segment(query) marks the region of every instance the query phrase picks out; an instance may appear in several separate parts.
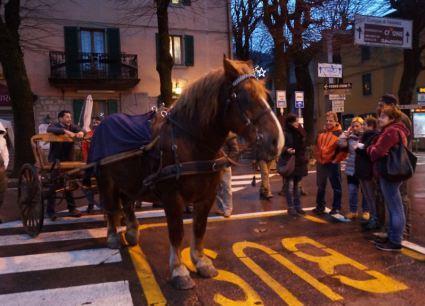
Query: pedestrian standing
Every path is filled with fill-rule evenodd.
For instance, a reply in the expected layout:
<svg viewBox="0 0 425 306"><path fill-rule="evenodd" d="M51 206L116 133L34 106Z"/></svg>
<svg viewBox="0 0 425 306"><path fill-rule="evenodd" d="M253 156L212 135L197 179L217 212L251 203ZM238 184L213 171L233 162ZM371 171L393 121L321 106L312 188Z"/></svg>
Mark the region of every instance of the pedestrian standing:
<svg viewBox="0 0 425 306"><path fill-rule="evenodd" d="M218 209L216 212L217 214L222 215L227 218L231 216L233 210L232 189L231 185L232 171L230 164L222 170L222 174L219 185L216 197L216 201ZM229 133L224 144L222 149L229 158L234 161L238 160L239 148L236 135L232 133Z"/></svg>
<svg viewBox="0 0 425 306"><path fill-rule="evenodd" d="M408 194L408 180L403 181L400 187L400 191L402 199L403 207L406 219L406 224L403 235L406 239L408 238L412 229L411 217L410 210L411 205L410 200ZM395 107L398 109L399 102L397 97L392 94L384 94L378 103L377 110L378 118L384 106L389 106ZM407 145L410 150L412 148L413 126L411 121L409 117L404 113L400 111L400 121L403 123L410 133L407 139ZM383 200L377 202L377 206L383 208ZM382 194L378 193L378 200L379 198L383 199ZM383 217L382 223L386 222L385 221L385 214Z"/></svg>
<svg viewBox="0 0 425 306"><path fill-rule="evenodd" d="M329 178L333 191L333 199L332 208L329 215L341 215L341 201L342 193L340 169L340 162L345 159L346 153L339 148L338 143L338 139L342 132L341 126L338 122L337 114L333 112L327 112L325 130L318 134L316 145L317 175L317 186L316 207L313 211L314 213L319 215L324 213L326 205L325 198L327 181Z"/></svg>
<svg viewBox="0 0 425 306"><path fill-rule="evenodd" d="M299 185L303 177L308 175L306 152L306 132L298 121L298 117L294 114L288 114L285 121L285 146L282 152L283 158L285 159L294 154L295 162L295 167L293 172L283 178L283 193L286 199L288 208L288 214L293 215L298 215L296 214L304 215L305 213L301 206L300 197L300 190Z"/></svg>
<svg viewBox="0 0 425 306"><path fill-rule="evenodd" d="M379 217L376 206L376 180L373 175L373 165L366 151L374 139L378 134L377 123L377 119L371 116L365 118L365 130L356 148L355 165L355 175L359 180L363 195L369 209L370 214L369 221L362 224L364 230L375 230L379 228L384 225L379 223Z"/></svg>
<svg viewBox="0 0 425 306"><path fill-rule="evenodd" d="M4 200L5 195L7 188L7 176L6 172L9 162L9 153L6 140L5 138L6 134L7 133L5 128L1 122L0 123L0 208L2 207ZM2 223L1 217L0 219L0 223Z"/></svg>
<svg viewBox="0 0 425 306"><path fill-rule="evenodd" d="M356 149L363 133L364 120L360 117L354 117L348 130L344 131L339 137L338 144L341 148L348 149L348 155L345 161L346 163L345 171L347 179L349 198L349 211L346 216L349 219L355 219L358 215L358 199L359 187L360 183L358 178L355 174ZM362 210L362 217L365 221L369 219L369 211L366 201L362 201L363 205Z"/></svg>
<svg viewBox="0 0 425 306"><path fill-rule="evenodd" d="M400 121L401 113L395 106L384 106L381 110L378 122L381 129L381 133L367 150L374 165L374 169L379 179L379 182L388 212L389 216L388 228L387 233L388 235L386 239L377 242L376 247L381 250L388 251L400 251L405 223L405 217L400 190L401 182L393 182L380 175L378 165L381 159L388 155L390 150L401 142L406 145L410 134L408 128Z"/></svg>

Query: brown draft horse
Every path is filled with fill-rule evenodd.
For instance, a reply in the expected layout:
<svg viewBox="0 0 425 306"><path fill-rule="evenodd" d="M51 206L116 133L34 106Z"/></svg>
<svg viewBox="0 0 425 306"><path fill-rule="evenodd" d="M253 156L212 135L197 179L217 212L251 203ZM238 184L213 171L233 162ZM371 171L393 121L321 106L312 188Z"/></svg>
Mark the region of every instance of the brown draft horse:
<svg viewBox="0 0 425 306"><path fill-rule="evenodd" d="M193 235L190 254L198 273L203 277L208 278L216 276L217 272L211 260L204 255L203 242L209 212L215 200L216 192L220 177L219 157L223 156L220 150L230 130L255 146L257 157L263 160L271 160L276 158L284 145L284 137L278 121L266 101L266 90L263 84L252 75L252 66L246 62L234 61L224 58L223 68L213 71L197 80L187 88L165 116L164 112L153 126L153 136L160 136L159 140L150 154L131 158L114 164L99 166L96 174L100 196L105 209L108 226L107 243L110 248L119 248L121 243L117 233L114 215L120 212L124 212L127 227L125 237L129 245L137 245L139 237L138 224L134 211L134 200L152 200L154 195L164 206L167 221L170 244L170 258L171 282L176 289L189 289L195 286L187 269L181 261L181 250L184 233L182 217L185 203L193 203L194 210L193 221ZM178 166L195 161L192 167L198 170L186 171ZM166 176L157 175L167 167L176 170L170 175Z"/></svg>

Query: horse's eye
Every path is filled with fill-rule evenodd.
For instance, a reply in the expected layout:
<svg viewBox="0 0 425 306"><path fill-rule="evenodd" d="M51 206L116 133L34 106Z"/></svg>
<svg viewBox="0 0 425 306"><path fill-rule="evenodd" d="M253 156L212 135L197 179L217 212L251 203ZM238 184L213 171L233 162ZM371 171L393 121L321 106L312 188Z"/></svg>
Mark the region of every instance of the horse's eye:
<svg viewBox="0 0 425 306"><path fill-rule="evenodd" d="M237 97L237 95L234 91L231 96L233 98L231 99L236 99Z"/></svg>

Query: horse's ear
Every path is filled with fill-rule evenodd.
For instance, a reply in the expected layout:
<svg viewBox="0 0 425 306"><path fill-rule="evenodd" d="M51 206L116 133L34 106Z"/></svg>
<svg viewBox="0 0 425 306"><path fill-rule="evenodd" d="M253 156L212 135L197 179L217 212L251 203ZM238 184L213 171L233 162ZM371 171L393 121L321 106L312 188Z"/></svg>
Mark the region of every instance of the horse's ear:
<svg viewBox="0 0 425 306"><path fill-rule="evenodd" d="M223 59L223 64L225 75L228 80L232 81L238 77L239 75L238 71L237 70L233 64L231 60L227 59L227 58L225 55Z"/></svg>

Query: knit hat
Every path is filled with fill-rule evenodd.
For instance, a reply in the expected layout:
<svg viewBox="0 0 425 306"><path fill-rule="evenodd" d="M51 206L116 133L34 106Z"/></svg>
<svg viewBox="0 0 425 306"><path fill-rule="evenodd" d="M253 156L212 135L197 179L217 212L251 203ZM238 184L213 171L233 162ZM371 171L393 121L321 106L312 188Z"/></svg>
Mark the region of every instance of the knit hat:
<svg viewBox="0 0 425 306"><path fill-rule="evenodd" d="M381 97L380 101L387 105L395 105L399 104L398 98L395 95L391 94L385 94Z"/></svg>

